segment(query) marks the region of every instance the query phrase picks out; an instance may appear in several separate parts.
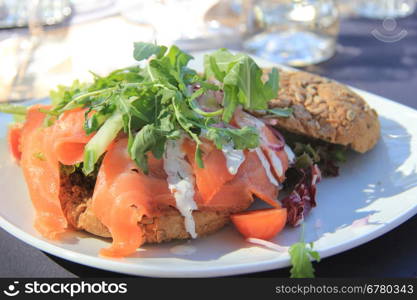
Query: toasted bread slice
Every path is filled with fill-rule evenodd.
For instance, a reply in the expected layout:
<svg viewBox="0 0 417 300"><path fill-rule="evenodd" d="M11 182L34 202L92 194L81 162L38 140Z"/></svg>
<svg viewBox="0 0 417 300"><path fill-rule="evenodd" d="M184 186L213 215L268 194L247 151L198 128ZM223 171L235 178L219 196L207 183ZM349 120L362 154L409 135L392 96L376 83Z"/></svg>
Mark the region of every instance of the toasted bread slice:
<svg viewBox="0 0 417 300"><path fill-rule="evenodd" d="M94 187L94 182L93 178L87 177L80 172L76 172L69 174L62 172L60 194L61 205L69 223L73 227L78 230L83 230L101 237L110 238L111 234L106 226L101 223L94 213L91 207L91 199ZM176 208L171 207L167 207L159 217L144 217L138 224L143 230L146 243L158 243L178 239L189 239L190 235L185 228L183 217ZM224 211L202 210L198 210L193 212L194 219L198 236L208 235L217 231L226 225L229 221L229 216L230 212ZM248 202L242 209L246 209L252 202Z"/></svg>

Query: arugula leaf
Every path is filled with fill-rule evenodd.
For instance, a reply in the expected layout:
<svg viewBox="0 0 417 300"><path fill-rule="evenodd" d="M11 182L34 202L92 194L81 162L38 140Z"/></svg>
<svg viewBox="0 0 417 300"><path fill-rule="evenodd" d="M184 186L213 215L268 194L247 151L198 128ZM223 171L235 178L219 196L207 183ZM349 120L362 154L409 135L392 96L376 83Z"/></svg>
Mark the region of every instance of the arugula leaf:
<svg viewBox="0 0 417 300"><path fill-rule="evenodd" d="M148 173L147 152L152 151L154 155L158 158L162 158L163 151L165 144L166 139L156 127L154 124L147 124L137 133L130 148L128 150L130 156L137 164L142 170L146 174Z"/></svg>
<svg viewBox="0 0 417 300"><path fill-rule="evenodd" d="M230 86L235 86L239 88L239 99L241 104L247 109L267 109L267 101L265 101L265 97L263 89L263 84L261 80L262 71L251 58L247 56L242 56L233 66L224 78L223 85Z"/></svg>
<svg viewBox="0 0 417 300"><path fill-rule="evenodd" d="M238 100L238 88L235 86L224 86L224 95L223 102L224 110L223 115L222 117L225 122L229 122L232 118L235 111L239 103Z"/></svg>
<svg viewBox="0 0 417 300"><path fill-rule="evenodd" d="M57 86L57 90L51 90L49 95L53 106L58 106L63 105L67 103L76 95L86 90L87 86L87 84L83 83L81 83L77 80L75 80L69 87L61 85Z"/></svg>
<svg viewBox="0 0 417 300"><path fill-rule="evenodd" d="M188 63L193 57L190 55L180 50L177 46L173 45L174 46L171 46L166 56L168 58L171 65L176 68L177 72L180 72L182 68L186 67Z"/></svg>
<svg viewBox="0 0 417 300"><path fill-rule="evenodd" d="M257 131L255 128L246 126L238 129L230 128L223 128L211 127L207 130L206 137L214 142L214 143L218 149L222 149L223 145L231 143L233 144L235 149L243 150L244 149L251 149L255 148L259 146L259 136Z"/></svg>
<svg viewBox="0 0 417 300"><path fill-rule="evenodd" d="M211 70L215 78L221 82L223 82L226 72L223 71L219 68L215 59L213 56L208 56L209 64L208 70Z"/></svg>
<svg viewBox="0 0 417 300"><path fill-rule="evenodd" d="M253 149L259 146L259 134L258 132L255 128L246 126L239 129L225 129L225 130L232 139L234 146L235 149L241 149L239 150L248 149Z"/></svg>
<svg viewBox="0 0 417 300"><path fill-rule="evenodd" d="M129 67L115 70L106 76L101 76L90 71L94 78L94 82L92 86L89 87L90 91L95 90L104 89L102 88L112 87L119 84L121 82L132 83L139 82L143 80L142 76L139 73L140 68L136 66L131 66L133 67Z"/></svg>
<svg viewBox="0 0 417 300"><path fill-rule="evenodd" d="M155 44L142 42L138 42L134 43L134 50L133 55L135 60L140 61L141 61L148 58L153 55L156 55L157 57L161 57L165 52L168 49L164 46L159 46Z"/></svg>
<svg viewBox="0 0 417 300"><path fill-rule="evenodd" d="M136 108L132 103L139 98L135 97L131 97L128 99L123 95L118 96L120 97L115 97L115 100L118 110L126 115L130 114L137 117L143 121L146 122L150 122L150 118L148 117L147 113L142 111L142 110Z"/></svg>
<svg viewBox="0 0 417 300"><path fill-rule="evenodd" d="M221 49L211 54L205 56L205 74L207 78L214 77L223 84L223 89L225 93L223 103L224 109L223 120L227 122L231 120L234 111L240 103L245 109L252 110L263 110L267 109L268 101L277 97L278 91L278 70L273 68L266 83L262 82L262 77L263 73L261 68L257 65L253 59L246 55L242 54L234 55L225 49Z"/></svg>
<svg viewBox="0 0 417 300"><path fill-rule="evenodd" d="M172 100L174 111L175 117L178 123L186 133L188 133L195 142L197 146L196 148L195 157L198 167L203 168L204 166L200 146L202 143L197 133L192 130L194 124L200 127L204 127L204 125L198 123L198 118L193 118L194 112L186 106L182 100L181 102L181 97L178 92Z"/></svg>
<svg viewBox="0 0 417 300"><path fill-rule="evenodd" d="M279 87L279 74L277 69L276 68L272 68L271 72L269 75L268 81L266 82L265 87L267 87L266 90L266 95L268 99L272 99L276 98L278 93Z"/></svg>
<svg viewBox="0 0 417 300"><path fill-rule="evenodd" d="M19 115L26 115L27 111L27 107L22 105L16 105L5 103L0 103L0 112L8 114Z"/></svg>
<svg viewBox="0 0 417 300"><path fill-rule="evenodd" d="M208 55L205 55L204 60L205 76L208 78L214 77L221 82L223 82L224 77L229 70L231 63L236 60L236 56L224 48L222 48Z"/></svg>
<svg viewBox="0 0 417 300"><path fill-rule="evenodd" d="M320 256L318 252L313 250L313 243L305 243L303 235L304 235L304 223L303 225L302 232L301 236L300 241L294 244L290 247L289 252L291 260L292 267L290 270L291 278L314 278L314 269L311 260L315 260L319 262L320 260Z"/></svg>
<svg viewBox="0 0 417 300"><path fill-rule="evenodd" d="M293 108L275 108L271 109L268 109L267 112L272 114L276 116L283 117L287 117L291 116L293 112Z"/></svg>
<svg viewBox="0 0 417 300"><path fill-rule="evenodd" d="M292 267L290 271L291 275L290 278L314 278L314 269L310 260L312 259L320 261L320 257L318 252L312 250L314 244L312 243L307 244L303 242L298 242L291 246L289 251L291 258Z"/></svg>

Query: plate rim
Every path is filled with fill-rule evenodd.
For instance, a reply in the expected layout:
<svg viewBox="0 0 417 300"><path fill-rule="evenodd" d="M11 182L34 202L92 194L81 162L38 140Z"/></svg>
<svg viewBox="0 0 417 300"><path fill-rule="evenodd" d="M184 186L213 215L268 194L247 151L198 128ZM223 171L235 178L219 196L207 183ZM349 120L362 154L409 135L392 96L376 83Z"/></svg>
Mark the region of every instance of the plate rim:
<svg viewBox="0 0 417 300"><path fill-rule="evenodd" d="M281 262L275 260L247 263L235 266L207 267L204 269L187 269L179 271L173 269L151 268L138 264L134 266L132 263L125 262L93 256L67 249L62 248L38 237L34 236L8 221L4 217L0 216L0 225L4 230L25 243L40 250L75 263L107 271L130 275L154 277L167 278L202 278L238 275L284 268L289 266L289 258ZM336 255L357 247L373 240L381 236L399 226L417 214L417 204L413 209L407 210L391 222L376 229L358 238L344 242L336 247L327 247L320 250L321 259Z"/></svg>

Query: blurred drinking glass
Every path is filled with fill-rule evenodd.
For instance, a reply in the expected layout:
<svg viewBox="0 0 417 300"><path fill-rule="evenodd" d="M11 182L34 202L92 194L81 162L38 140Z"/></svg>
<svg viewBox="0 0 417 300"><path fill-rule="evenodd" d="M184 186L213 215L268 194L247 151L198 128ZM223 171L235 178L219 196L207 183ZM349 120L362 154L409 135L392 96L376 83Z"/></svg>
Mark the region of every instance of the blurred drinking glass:
<svg viewBox="0 0 417 300"><path fill-rule="evenodd" d="M252 34L249 34L243 45L245 50L258 56L280 63L296 66L304 66L321 62L326 60L332 56L335 52L337 36L339 32L339 20L337 8L333 0L253 0L253 23Z"/></svg>
<svg viewBox="0 0 417 300"><path fill-rule="evenodd" d="M39 95L37 91L40 87L37 85L38 79L44 77L44 72L37 70L28 71L35 62L36 53L39 46L43 43L44 35L43 27L47 25L54 25L65 21L71 14L72 10L69 0L0 0L0 28L5 29L19 27L28 27L27 34L15 35L10 30L10 37L7 36L1 41L8 50L8 45L18 44L9 52L13 55L0 57L0 62L8 66L0 69L0 101L6 101L10 102L30 100ZM45 60L52 61L49 57Z"/></svg>
<svg viewBox="0 0 417 300"><path fill-rule="evenodd" d="M416 5L416 0L359 0L356 8L358 15L365 17L379 19L392 18L405 17L411 15L415 11Z"/></svg>
<svg viewBox="0 0 417 300"><path fill-rule="evenodd" d="M241 42L240 38L245 30L245 10L243 4L244 0L134 0L119 0L120 11L122 16L127 20L144 25L149 25L153 28L155 40L159 44L164 44L168 45L174 43L186 50L196 50L221 47L230 47Z"/></svg>
<svg viewBox="0 0 417 300"><path fill-rule="evenodd" d="M30 19L33 18L33 10L36 9L37 18L39 23L43 25L53 25L58 24L66 20L71 15L72 11L70 0L0 0L0 28L6 28L25 27L30 26Z"/></svg>

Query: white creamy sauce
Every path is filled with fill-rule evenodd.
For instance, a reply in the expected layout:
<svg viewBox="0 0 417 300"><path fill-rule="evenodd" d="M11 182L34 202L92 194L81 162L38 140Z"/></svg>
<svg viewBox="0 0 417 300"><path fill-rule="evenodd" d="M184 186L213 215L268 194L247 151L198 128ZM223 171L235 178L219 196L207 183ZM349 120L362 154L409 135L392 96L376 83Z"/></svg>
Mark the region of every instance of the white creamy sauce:
<svg viewBox="0 0 417 300"><path fill-rule="evenodd" d="M168 176L167 180L170 191L174 194L177 208L184 217L185 227L187 231L191 236L192 238L196 238L197 234L195 230L195 223L192 215L192 211L197 209L197 206L194 200L194 178L191 166L185 159L185 153L181 150L182 139L178 140L168 140L166 143L166 147L164 155L164 169Z"/></svg>
<svg viewBox="0 0 417 300"><path fill-rule="evenodd" d="M244 162L245 158L244 152L242 150L238 150L234 149L233 144L234 143L229 143L224 145L223 146L222 151L226 159L227 168L230 174L235 175L237 172L242 163ZM202 129L200 135L200 136L205 137L206 137L207 131L208 130Z"/></svg>
<svg viewBox="0 0 417 300"><path fill-rule="evenodd" d="M294 163L295 159L295 155L290 147L286 144L285 143L284 150L287 155L288 159L288 160L290 164L293 163Z"/></svg>
<svg viewBox="0 0 417 300"><path fill-rule="evenodd" d="M192 246L188 245L178 245L171 248L170 247L170 252L176 255L183 256L191 255L192 254L196 252L196 248Z"/></svg>
<svg viewBox="0 0 417 300"><path fill-rule="evenodd" d="M246 126L250 126L254 127L258 130L260 138L261 147L267 154L271 163L273 168L280 177L284 175L283 165L281 160L278 156L273 150L268 147L268 140L264 133L262 129L266 126L263 122L252 116L244 112L240 112L237 122L240 127ZM277 181L271 172L270 164L261 149L257 148L256 151L259 157L271 183L277 186L279 186Z"/></svg>
<svg viewBox="0 0 417 300"><path fill-rule="evenodd" d="M284 172L282 162L280 158L278 156L275 151L271 150L270 148L266 148L268 156L269 157L273 168L277 173L280 177L284 175Z"/></svg>
<svg viewBox="0 0 417 300"><path fill-rule="evenodd" d="M241 164L244 162L245 158L244 152L242 150L238 150L234 149L232 144L224 144L222 150L223 154L225 155L227 168L230 174L235 175L237 172Z"/></svg>
<svg viewBox="0 0 417 300"><path fill-rule="evenodd" d="M271 183L276 186L279 186L279 184L273 175L271 171L270 165L262 150L259 147L255 149L255 151L259 158L263 167L264 168L268 178Z"/></svg>

